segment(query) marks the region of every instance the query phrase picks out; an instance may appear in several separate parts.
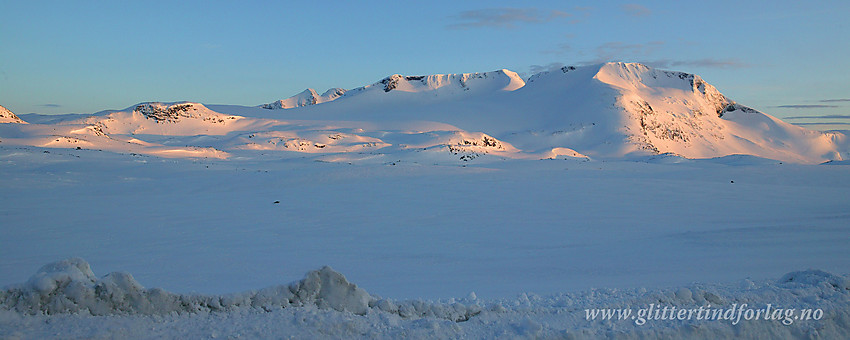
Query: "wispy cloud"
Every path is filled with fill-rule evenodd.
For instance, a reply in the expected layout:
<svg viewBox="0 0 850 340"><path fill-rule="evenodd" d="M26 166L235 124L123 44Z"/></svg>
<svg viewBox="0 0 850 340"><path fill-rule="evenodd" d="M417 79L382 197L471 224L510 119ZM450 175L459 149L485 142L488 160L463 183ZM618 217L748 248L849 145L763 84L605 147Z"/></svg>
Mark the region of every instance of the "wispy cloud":
<svg viewBox="0 0 850 340"><path fill-rule="evenodd" d="M533 65L529 66L529 70L531 74L541 73L542 72L551 71L559 69L565 66L563 63L558 62L554 62L547 65Z"/></svg>
<svg viewBox="0 0 850 340"><path fill-rule="evenodd" d="M793 123L791 124L802 126L813 126L832 125L846 125L850 126L850 123L844 122L815 122L811 123Z"/></svg>
<svg viewBox="0 0 850 340"><path fill-rule="evenodd" d="M850 115L821 115L817 116L799 116L785 117L785 119L850 119Z"/></svg>
<svg viewBox="0 0 850 340"><path fill-rule="evenodd" d="M840 106L834 105L810 104L800 104L798 105L780 105L775 107L780 108L801 109L825 108L836 108Z"/></svg>
<svg viewBox="0 0 850 340"><path fill-rule="evenodd" d="M827 103L834 102L850 102L850 99L827 99L825 100L820 100L819 102Z"/></svg>
<svg viewBox="0 0 850 340"><path fill-rule="evenodd" d="M621 9L627 14L631 16L638 17L643 17L651 15L651 10L641 5L632 3L630 4L625 4L621 5Z"/></svg>
<svg viewBox="0 0 850 340"><path fill-rule="evenodd" d="M673 60L665 59L649 61L645 61L644 63L651 66L660 68L683 67L698 67L721 68L744 68L752 66L734 59L723 59L703 58L705 59L687 60Z"/></svg>
<svg viewBox="0 0 850 340"><path fill-rule="evenodd" d="M48 103L50 104L43 104L39 106L50 108L59 108L63 106L59 104Z"/></svg>
<svg viewBox="0 0 850 340"><path fill-rule="evenodd" d="M575 54L582 55L586 54L581 50L574 49L569 43L562 43L555 47L557 48L542 51L541 53L546 54L554 54L558 55L569 54Z"/></svg>
<svg viewBox="0 0 850 340"><path fill-rule="evenodd" d="M731 69L752 67L752 65L736 59L723 59L711 58L674 60L676 59L656 59L652 57L663 54L663 50L672 48L664 41L654 41L643 43L628 43L620 41L612 41L598 45L593 49L581 48L574 48L570 43L561 43L553 49L541 51L546 54L566 55L574 59L583 60L572 64L577 66L584 65L590 65L613 61L636 62L657 68L689 68L694 67ZM545 66L537 65L531 65L532 72L536 69L545 70ZM839 98L834 101L844 101ZM583 52L590 51L590 53Z"/></svg>
<svg viewBox="0 0 850 340"><path fill-rule="evenodd" d="M622 60L627 57L646 56L651 54L666 44L662 41L656 41L645 43L636 43L630 44L618 41L615 42L608 42L598 46L596 49L597 61L603 61Z"/></svg>
<svg viewBox="0 0 850 340"><path fill-rule="evenodd" d="M486 27L497 28L514 28L517 24L524 23L529 24L550 22L556 20L572 17L573 14L558 10L542 10L535 8L490 8L465 11L450 17L456 22L445 26L450 29L466 29Z"/></svg>

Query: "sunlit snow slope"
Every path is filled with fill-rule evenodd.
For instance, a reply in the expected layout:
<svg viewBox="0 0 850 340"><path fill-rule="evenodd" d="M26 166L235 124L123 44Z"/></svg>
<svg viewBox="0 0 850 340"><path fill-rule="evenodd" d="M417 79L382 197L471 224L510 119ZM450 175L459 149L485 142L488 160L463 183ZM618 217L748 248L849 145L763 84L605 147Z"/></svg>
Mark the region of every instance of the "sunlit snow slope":
<svg viewBox="0 0 850 340"><path fill-rule="evenodd" d="M526 81L510 70L476 73L418 76L393 75L367 86L349 90L331 89L321 95L311 89L289 98L256 107L217 105L206 106L196 103L142 103L126 109L38 124L2 126L0 133L3 143L49 147L81 147L173 157L230 157L237 152L242 158L272 153L281 157L315 157L320 161L377 162L412 161L422 163L435 163L513 159L536 159L574 157L605 159L638 157L667 153L689 158L715 158L739 153L786 162L811 163L848 159L850 144L843 133L814 131L793 125L730 100L697 75L654 69L637 63L608 63L590 66L569 67L533 75Z"/></svg>
<svg viewBox="0 0 850 340"><path fill-rule="evenodd" d="M21 119L12 112L4 107L0 105L0 123L25 123L23 124L27 123Z"/></svg>

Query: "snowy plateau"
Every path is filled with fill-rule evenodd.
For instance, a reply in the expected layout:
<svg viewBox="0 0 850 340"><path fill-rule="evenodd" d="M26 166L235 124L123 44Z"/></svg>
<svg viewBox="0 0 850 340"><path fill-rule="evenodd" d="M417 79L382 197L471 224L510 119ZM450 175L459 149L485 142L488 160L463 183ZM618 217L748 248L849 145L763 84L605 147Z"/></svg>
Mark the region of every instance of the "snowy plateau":
<svg viewBox="0 0 850 340"><path fill-rule="evenodd" d="M561 68L523 78L513 71L417 76L393 75L356 89L307 90L288 98L254 106L148 102L87 115L19 114L0 108L0 339L66 338L587 338L806 338L850 338L850 144L846 131L815 131L796 126L731 100L698 75L656 69L632 62ZM744 306L819 310L815 319L783 320L607 320L586 318L589 309L667 307L732 309Z"/></svg>

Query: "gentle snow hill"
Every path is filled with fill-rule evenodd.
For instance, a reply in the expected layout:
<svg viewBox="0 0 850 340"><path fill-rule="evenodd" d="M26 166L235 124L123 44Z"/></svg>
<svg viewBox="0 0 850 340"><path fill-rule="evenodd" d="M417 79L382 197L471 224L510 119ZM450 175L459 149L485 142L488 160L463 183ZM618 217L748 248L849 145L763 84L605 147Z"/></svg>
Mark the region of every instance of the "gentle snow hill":
<svg viewBox="0 0 850 340"><path fill-rule="evenodd" d="M78 115L65 115L55 120L47 120L48 123L23 125L15 127L4 127L0 132L5 137L4 142L11 145L26 145L53 148L81 148L153 155L172 158L227 158L229 153L208 146L188 145L184 143L169 145L167 136L191 136L225 134L234 129L241 129L258 120L239 121L243 118L211 111L200 104L184 102L167 104L155 103L143 103L121 111L109 111L90 116ZM161 136L156 139L149 136Z"/></svg>
<svg viewBox="0 0 850 340"><path fill-rule="evenodd" d="M25 124L27 123L17 116L12 112L6 108L2 106L0 106L0 123L20 123Z"/></svg>
<svg viewBox="0 0 850 340"><path fill-rule="evenodd" d="M123 110L110 112L84 119L78 122L98 128L107 134L137 135L186 136L209 135L223 135L233 131L249 130L255 127L246 127L257 120L245 120L244 117L224 114L210 110L200 103L184 102L169 103L149 102L135 105Z"/></svg>

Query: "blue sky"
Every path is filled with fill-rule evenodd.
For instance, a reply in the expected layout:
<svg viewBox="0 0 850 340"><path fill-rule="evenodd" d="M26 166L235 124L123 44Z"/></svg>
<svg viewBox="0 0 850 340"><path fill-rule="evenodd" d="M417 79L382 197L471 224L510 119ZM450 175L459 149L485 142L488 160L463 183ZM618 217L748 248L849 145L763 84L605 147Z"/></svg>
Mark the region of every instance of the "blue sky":
<svg viewBox="0 0 850 340"><path fill-rule="evenodd" d="M797 1L630 1L528 1L328 2L214 1L0 1L0 104L17 113L91 113L107 109L120 109L145 101L194 101L212 104L258 105L291 96L310 86L321 92L330 87L351 88L369 84L395 72L409 75L490 71L505 68L527 75L558 65L578 65L607 61L632 61L699 74L732 99L795 123L850 122L850 38L850 1L801 2ZM792 118L802 116L823 117L810 119Z"/></svg>

